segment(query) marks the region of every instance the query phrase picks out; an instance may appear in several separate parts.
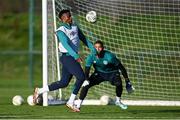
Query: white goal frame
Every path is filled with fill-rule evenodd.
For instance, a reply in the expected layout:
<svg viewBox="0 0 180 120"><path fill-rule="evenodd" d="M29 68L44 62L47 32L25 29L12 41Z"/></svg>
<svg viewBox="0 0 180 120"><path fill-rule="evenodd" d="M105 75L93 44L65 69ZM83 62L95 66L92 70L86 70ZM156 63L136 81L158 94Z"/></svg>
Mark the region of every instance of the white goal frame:
<svg viewBox="0 0 180 120"><path fill-rule="evenodd" d="M49 84L47 83L48 79L48 58L47 53L48 55L47 44L47 0L42 0L42 28L43 26L42 31L43 34L42 35L42 40L43 46L42 50L43 56L42 55L43 62L42 60L43 64L43 69L42 67L43 71L43 87ZM48 106L48 100L47 93L43 93L43 106Z"/></svg>
<svg viewBox="0 0 180 120"><path fill-rule="evenodd" d="M43 59L42 64L43 62L43 69L42 67L43 73L43 86L49 85L48 84L48 50L47 43L48 45L47 38L47 5L47 0L42 0L42 43L43 47L42 51L43 55L42 57ZM125 104L130 105L145 105L152 106L150 105L161 106L180 106L180 101L175 101L153 100L122 100ZM66 102L59 100L61 101L48 101L48 93L44 93L43 96L43 106L47 106L53 104L63 104ZM83 105L101 105L100 100L85 100L83 103ZM55 8L53 8L54 12L54 27L56 30L55 12ZM60 78L60 70L58 73L58 78ZM56 49L57 53L57 57L58 55L58 49ZM58 65L59 65L59 62L57 59L57 65ZM53 6L54 4L54 0L52 0ZM59 93L61 97L61 89ZM58 66L57 67L57 69L60 69L60 67ZM58 44L57 42L56 44Z"/></svg>

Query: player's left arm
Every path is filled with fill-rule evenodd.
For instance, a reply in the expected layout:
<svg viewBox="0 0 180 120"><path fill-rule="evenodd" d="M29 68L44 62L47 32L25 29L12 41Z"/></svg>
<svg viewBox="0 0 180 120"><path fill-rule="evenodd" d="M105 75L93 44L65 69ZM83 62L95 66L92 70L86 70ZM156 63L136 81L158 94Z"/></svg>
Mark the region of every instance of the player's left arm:
<svg viewBox="0 0 180 120"><path fill-rule="evenodd" d="M134 92L135 89L132 84L128 76L127 70L125 68L120 61L120 60L115 57L114 60L115 58L115 62L117 65L122 74L125 79L126 85L126 89L128 93L130 93Z"/></svg>
<svg viewBox="0 0 180 120"><path fill-rule="evenodd" d="M89 41L91 40L88 40L80 29L78 27L78 32L79 38L91 51L91 53L96 54L97 52L95 48L94 49L94 45Z"/></svg>

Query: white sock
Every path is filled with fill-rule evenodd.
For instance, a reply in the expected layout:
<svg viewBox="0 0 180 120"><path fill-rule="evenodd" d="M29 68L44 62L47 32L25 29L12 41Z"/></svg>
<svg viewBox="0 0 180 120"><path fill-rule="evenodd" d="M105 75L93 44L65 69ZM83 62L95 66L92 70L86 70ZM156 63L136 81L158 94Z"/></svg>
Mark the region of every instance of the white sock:
<svg viewBox="0 0 180 120"><path fill-rule="evenodd" d="M73 103L74 103L74 102L76 95L72 93L67 103L71 103L69 104Z"/></svg>
<svg viewBox="0 0 180 120"><path fill-rule="evenodd" d="M79 100L81 99L78 100L76 106L77 104L77 108L80 108L83 101L84 100Z"/></svg>
<svg viewBox="0 0 180 120"><path fill-rule="evenodd" d="M38 88L38 94L41 94L49 91L49 87L47 86L46 86L42 88Z"/></svg>
<svg viewBox="0 0 180 120"><path fill-rule="evenodd" d="M117 96L116 97L115 103L116 102L120 102L121 100L121 98Z"/></svg>

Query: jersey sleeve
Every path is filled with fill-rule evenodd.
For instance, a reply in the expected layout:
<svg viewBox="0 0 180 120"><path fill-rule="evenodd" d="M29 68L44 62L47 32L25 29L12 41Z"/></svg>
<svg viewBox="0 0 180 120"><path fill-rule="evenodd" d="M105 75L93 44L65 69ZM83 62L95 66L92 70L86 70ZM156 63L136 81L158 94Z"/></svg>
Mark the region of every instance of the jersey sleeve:
<svg viewBox="0 0 180 120"><path fill-rule="evenodd" d="M91 67L93 63L93 55L91 54L89 55L88 55L86 59L86 63L85 66L87 67Z"/></svg>
<svg viewBox="0 0 180 120"><path fill-rule="evenodd" d="M91 51L93 54L96 54L97 52L93 45L85 36L82 31L78 28L78 32L79 38Z"/></svg>
<svg viewBox="0 0 180 120"><path fill-rule="evenodd" d="M121 71L124 78L128 78L128 76L127 72L125 68L122 64L120 60L113 54L112 53L113 62L115 66L119 66L118 67Z"/></svg>
<svg viewBox="0 0 180 120"><path fill-rule="evenodd" d="M111 53L112 61L115 66L118 66L120 64L120 60L114 55L116 54Z"/></svg>

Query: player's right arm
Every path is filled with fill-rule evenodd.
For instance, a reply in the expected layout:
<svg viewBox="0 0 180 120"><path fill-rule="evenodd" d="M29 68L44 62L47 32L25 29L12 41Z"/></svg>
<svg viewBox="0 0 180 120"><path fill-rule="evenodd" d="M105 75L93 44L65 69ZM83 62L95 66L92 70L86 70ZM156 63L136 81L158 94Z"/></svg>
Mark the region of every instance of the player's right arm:
<svg viewBox="0 0 180 120"><path fill-rule="evenodd" d="M86 61L85 66L85 76L87 80L89 77L90 69L93 64L93 54L89 54L87 57L85 63Z"/></svg>
<svg viewBox="0 0 180 120"><path fill-rule="evenodd" d="M86 60L85 71L85 76L86 80L83 82L82 87L84 87L88 85L89 85L89 79L88 81L89 77L90 69L93 63L92 53L93 54L92 52L91 54L87 56Z"/></svg>
<svg viewBox="0 0 180 120"><path fill-rule="evenodd" d="M79 59L80 57L71 47L68 43L69 39L66 35L65 33L60 30L56 32L56 34L58 38L59 42L61 42L61 43L63 46L68 52L72 57L74 57L75 60Z"/></svg>

